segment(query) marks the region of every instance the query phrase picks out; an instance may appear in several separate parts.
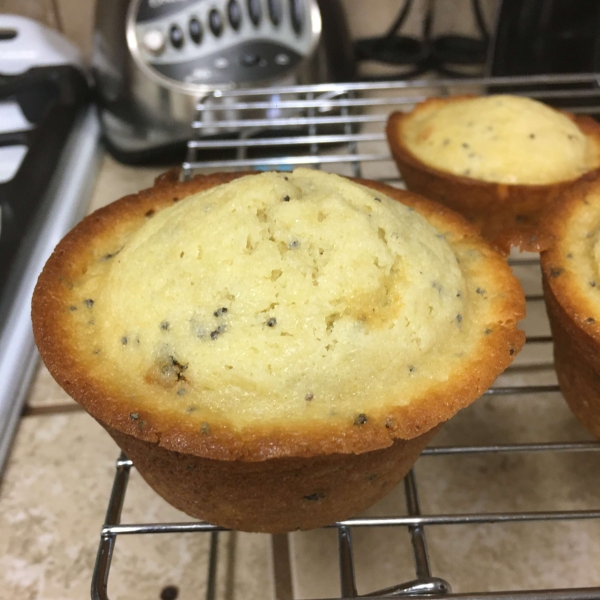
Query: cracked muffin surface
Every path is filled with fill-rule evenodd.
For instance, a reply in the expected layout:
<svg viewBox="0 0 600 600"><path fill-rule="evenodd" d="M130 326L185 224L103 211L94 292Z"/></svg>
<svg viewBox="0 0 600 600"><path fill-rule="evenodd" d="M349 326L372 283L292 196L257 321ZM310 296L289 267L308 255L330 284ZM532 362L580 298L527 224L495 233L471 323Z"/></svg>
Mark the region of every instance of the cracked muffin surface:
<svg viewBox="0 0 600 600"><path fill-rule="evenodd" d="M170 449L213 458L260 460L270 457L362 452L390 446L396 438L411 439L428 431L477 398L517 354L524 340L516 325L525 312L522 291L503 259L486 245L459 216L420 197L373 182L353 180L299 168L292 173L204 176L182 184L165 177L152 189L124 199L90 216L60 244L40 279L34 299L34 329L44 359L53 375L92 415L116 429Z"/></svg>
<svg viewBox="0 0 600 600"><path fill-rule="evenodd" d="M408 189L456 210L478 227L482 235L506 255L514 245L524 250L537 252L546 248L548 243L540 223L560 204L561 197L577 180L600 166L600 125L589 116L560 111L529 98L504 95L479 96L464 95L425 99L409 112L393 112L388 119L386 132L391 151Z"/></svg>
<svg viewBox="0 0 600 600"><path fill-rule="evenodd" d="M504 95L468 97L459 102L435 103L424 103L405 124L401 134L406 147L424 163L447 172L480 180L508 184L546 184L575 179L600 165L600 147L597 140L587 135L569 116L530 98Z"/></svg>

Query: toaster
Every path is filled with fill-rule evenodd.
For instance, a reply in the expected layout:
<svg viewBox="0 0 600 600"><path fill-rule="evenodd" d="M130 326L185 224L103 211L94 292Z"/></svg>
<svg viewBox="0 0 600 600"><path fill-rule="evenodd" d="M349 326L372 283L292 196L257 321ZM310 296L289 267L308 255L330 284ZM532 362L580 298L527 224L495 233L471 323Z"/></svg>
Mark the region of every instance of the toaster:
<svg viewBox="0 0 600 600"><path fill-rule="evenodd" d="M351 80L355 71L352 47L342 6L337 0L103 0L97 3L93 41L92 63L100 121L106 144L113 155L122 162L137 163L180 160L190 139L198 102L209 100L209 110L201 111L204 120L251 118L273 118L273 108L263 114L238 114L228 108L226 95L214 94L226 90ZM234 129L202 127L203 136L231 136L237 133Z"/></svg>

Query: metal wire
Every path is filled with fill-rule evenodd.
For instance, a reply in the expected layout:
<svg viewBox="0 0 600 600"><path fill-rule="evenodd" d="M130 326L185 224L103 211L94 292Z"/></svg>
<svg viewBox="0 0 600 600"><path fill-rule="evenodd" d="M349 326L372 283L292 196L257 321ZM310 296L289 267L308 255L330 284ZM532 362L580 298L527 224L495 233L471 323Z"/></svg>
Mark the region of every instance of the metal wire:
<svg viewBox="0 0 600 600"><path fill-rule="evenodd" d="M388 152L382 127L390 107L406 109L430 95L443 95L475 89L509 88L511 92L538 98L568 101L570 112L600 112L599 74L495 78L471 80L405 81L315 85L218 92L200 102L181 178L188 179L197 169L286 168L297 165L321 166L328 165L353 176L369 176L369 168L376 163L380 168L374 179L398 186L403 185ZM407 515L375 517L356 517L329 526L337 529L341 598L388 598L393 597L450 598L475 600L600 600L600 587L589 588L452 594L449 582L432 575L425 534L426 527L443 525L470 526L489 524L571 521L600 519L600 508L587 510L441 514L421 514L416 473L411 469L404 482ZM217 596L218 535L223 528L202 522L121 524L120 520L132 462L122 455L117 462L115 478L101 537L92 583L92 600L108 600L107 585L115 543L119 535L204 533L210 537L206 598L212 600ZM358 527L407 527L410 534L414 557L416 578L384 589L361 594L357 591L351 531ZM541 442L530 443L496 443L466 446L430 446L423 451L421 460L432 460L440 456L463 456L515 453L537 454L551 452L587 453L600 451L600 441ZM283 548L274 567L275 576L286 580L275 584L275 589L286 589L285 598L292 598L289 553L285 536L273 536L273 551ZM484 396L509 397L560 392L558 385L498 386L485 392ZM516 268L539 265L539 257L510 258L509 264ZM512 372L552 369L552 363L512 366ZM526 345L549 345L553 341L549 335L527 337ZM277 118L258 118L259 111L276 109ZM218 132L236 133L237 139L213 139ZM544 295L537 293L526 296L529 303L542 301ZM215 157L215 150L233 152L231 157ZM219 102L225 102L226 110L218 111ZM288 565L281 564L282 556L287 557Z"/></svg>

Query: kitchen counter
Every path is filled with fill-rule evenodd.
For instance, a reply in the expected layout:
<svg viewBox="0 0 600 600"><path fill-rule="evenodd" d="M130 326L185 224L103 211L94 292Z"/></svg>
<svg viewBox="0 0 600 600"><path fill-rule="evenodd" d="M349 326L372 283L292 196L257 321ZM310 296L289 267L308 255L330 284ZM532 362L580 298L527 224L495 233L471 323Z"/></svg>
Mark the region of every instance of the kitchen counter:
<svg viewBox="0 0 600 600"><path fill-rule="evenodd" d="M40 366L22 418L0 492L0 598L77 600L88 598L93 566L119 451L107 434L56 385L44 367ZM600 585L600 520L544 523L430 526L426 528L433 575L447 579L455 592ZM423 513L447 513L600 509L600 462L598 453L544 453L422 457L416 465ZM210 533L119 537L110 576L109 593L112 600L175 598L175 585L182 600L204 596ZM583 440L591 439L571 414L559 393L537 395L484 397L453 419L435 438L434 445ZM253 600L274 598L271 535L222 532L217 574L217 598ZM356 528L353 536L359 594L415 578L409 533L405 528ZM293 590L296 598L321 598L339 595L336 531L332 529L290 534ZM160 169L124 167L105 155L90 206L93 210L123 195L149 186ZM133 470L122 522L185 521L190 519L163 502ZM502 377L502 384L556 383L552 371L515 369ZM530 336L549 334L542 301L531 304L524 328ZM406 514L401 486L369 511L371 515ZM517 359L517 365L547 362L551 355L547 345L525 350ZM528 293L540 293L538 266L517 268ZM279 598L290 597L291 590L279 588Z"/></svg>

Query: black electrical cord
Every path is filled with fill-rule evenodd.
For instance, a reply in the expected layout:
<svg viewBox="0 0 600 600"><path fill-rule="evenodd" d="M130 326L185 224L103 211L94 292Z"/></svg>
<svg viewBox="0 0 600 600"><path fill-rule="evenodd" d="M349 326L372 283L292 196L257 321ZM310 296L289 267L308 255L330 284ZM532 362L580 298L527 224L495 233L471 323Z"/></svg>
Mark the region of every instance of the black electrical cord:
<svg viewBox="0 0 600 600"><path fill-rule="evenodd" d="M414 0L404 0L399 12L386 33L382 36L360 39L355 42L354 48L357 61L369 60L390 65L408 66L413 67L392 79L407 79L419 75L428 70L435 70L444 75L455 77L465 77L469 75L447 68L447 64L464 65L476 65L485 63L490 38L479 0L470 0L477 28L481 37L479 39L461 35L444 35L431 39L431 31L433 16L431 6L425 16L423 26L422 39L398 34L413 6ZM387 77L362 77L367 80L391 79Z"/></svg>
<svg viewBox="0 0 600 600"><path fill-rule="evenodd" d="M404 23L409 14L413 4L415 0L405 0L404 4L396 18L388 30L388 31L384 37L387 38L393 37L396 32Z"/></svg>
<svg viewBox="0 0 600 600"><path fill-rule="evenodd" d="M403 5L388 30L383 36L359 39L355 43L354 48L357 61L363 61L368 60L391 65L412 66L409 70L392 79L405 79L413 77L422 73L428 69L427 61L429 53L423 41L411 36L398 35L397 31L402 27L412 8L414 0L404 0ZM390 79L389 75L383 78L379 77L362 77L367 80Z"/></svg>
<svg viewBox="0 0 600 600"><path fill-rule="evenodd" d="M474 38L469 36L449 34L436 37L431 43L433 68L442 75L457 78L466 78L471 76L445 66L449 64L470 66L483 65L486 61L490 37L481 8L480 0L471 0L471 7L480 38Z"/></svg>
<svg viewBox="0 0 600 600"><path fill-rule="evenodd" d="M481 6L479 0L471 0L472 9L475 17L476 23L483 40L489 42L490 37L485 20L482 13Z"/></svg>

